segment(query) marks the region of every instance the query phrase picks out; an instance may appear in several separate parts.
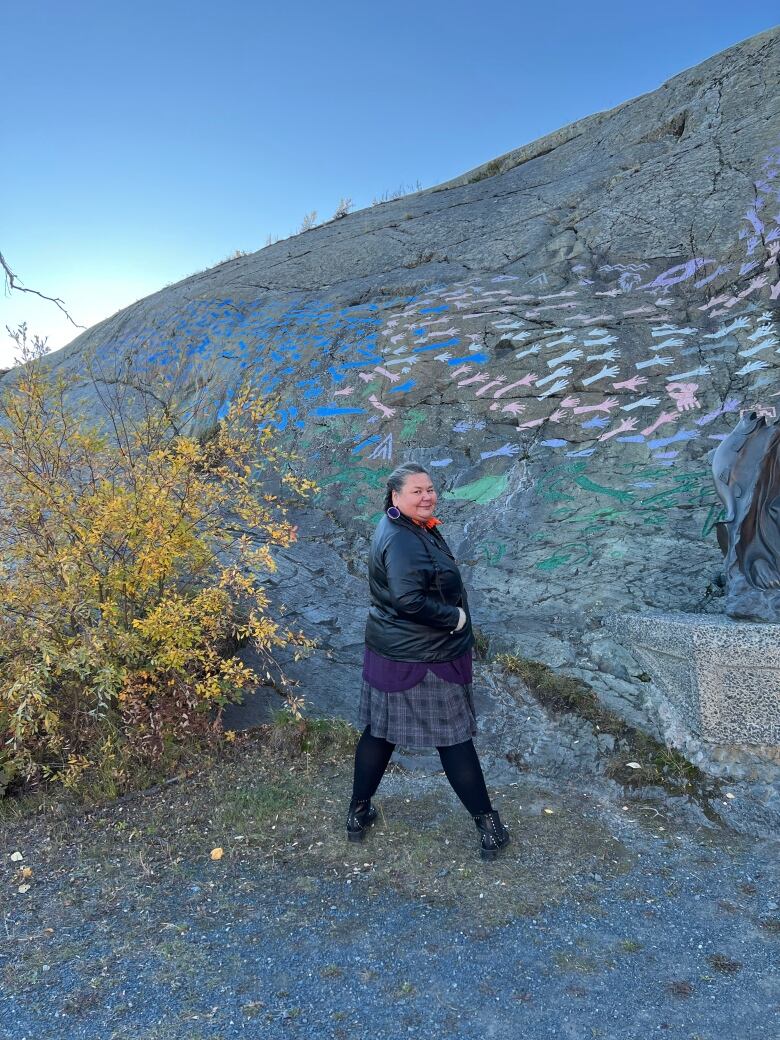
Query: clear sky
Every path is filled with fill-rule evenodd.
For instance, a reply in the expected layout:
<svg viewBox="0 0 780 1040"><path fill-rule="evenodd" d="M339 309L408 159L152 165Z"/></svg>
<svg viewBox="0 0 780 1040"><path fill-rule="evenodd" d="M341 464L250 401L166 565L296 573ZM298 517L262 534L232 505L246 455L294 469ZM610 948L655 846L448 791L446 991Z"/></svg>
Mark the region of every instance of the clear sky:
<svg viewBox="0 0 780 1040"><path fill-rule="evenodd" d="M269 234L283 238L296 231L307 212L329 219L342 197L351 197L357 209L402 186L429 187L589 114L655 89L672 76L777 23L770 0L657 0L653 3L495 0L486 5L462 0L396 0L387 4L245 0L23 0L0 0L3 47L3 76L0 250L24 284L64 299L77 322L88 326L171 282L215 264L236 250L261 249ZM53 305L16 293L0 297L0 365L10 365L14 347L4 329L23 321L57 349L78 334Z"/></svg>

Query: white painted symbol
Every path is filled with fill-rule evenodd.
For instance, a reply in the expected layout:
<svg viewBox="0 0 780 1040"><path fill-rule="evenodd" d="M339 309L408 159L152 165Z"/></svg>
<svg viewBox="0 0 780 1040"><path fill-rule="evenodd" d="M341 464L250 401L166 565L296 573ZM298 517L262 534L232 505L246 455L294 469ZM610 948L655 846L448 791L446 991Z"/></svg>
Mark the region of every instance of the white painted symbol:
<svg viewBox="0 0 780 1040"><path fill-rule="evenodd" d="M369 459L375 459L380 458L389 460L392 458L393 442L392 433L389 433L375 448L369 456Z"/></svg>

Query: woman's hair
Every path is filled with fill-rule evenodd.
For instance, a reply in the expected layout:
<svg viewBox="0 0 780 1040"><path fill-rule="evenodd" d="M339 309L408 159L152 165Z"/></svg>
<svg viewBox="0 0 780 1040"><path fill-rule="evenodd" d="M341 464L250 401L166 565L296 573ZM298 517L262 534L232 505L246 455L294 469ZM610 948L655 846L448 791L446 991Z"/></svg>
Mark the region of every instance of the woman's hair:
<svg viewBox="0 0 780 1040"><path fill-rule="evenodd" d="M419 464L415 463L405 463L395 468L387 479L386 491L383 510L387 510L392 504L392 491L400 492L406 480L410 475L417 474L422 474L429 475L427 470Z"/></svg>

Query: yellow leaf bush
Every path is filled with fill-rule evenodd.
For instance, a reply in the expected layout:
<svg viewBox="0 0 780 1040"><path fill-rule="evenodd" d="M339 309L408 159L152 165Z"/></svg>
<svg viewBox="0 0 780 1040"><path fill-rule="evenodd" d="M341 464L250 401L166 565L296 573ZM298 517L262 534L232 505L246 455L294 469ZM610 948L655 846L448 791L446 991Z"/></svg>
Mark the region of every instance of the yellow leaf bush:
<svg viewBox="0 0 780 1040"><path fill-rule="evenodd" d="M278 400L261 396L246 380L236 388L221 420L208 422L212 376L194 376L183 359L143 381L125 357L108 377L92 355L84 360L96 397L103 407L102 425L91 425L72 400L84 373L53 373L40 340L28 343L24 324L13 335L21 352L16 367L0 383L0 793L9 786L50 777L78 789L100 777L114 791L122 790L140 764L173 765L178 749L194 741L221 739L221 710L258 679L235 653L248 642L272 665L274 648L292 644L308 649L315 644L271 618L260 575L274 570L273 547L290 545L297 530L288 520L285 494L305 499L317 486L293 470L297 456L273 442Z"/></svg>

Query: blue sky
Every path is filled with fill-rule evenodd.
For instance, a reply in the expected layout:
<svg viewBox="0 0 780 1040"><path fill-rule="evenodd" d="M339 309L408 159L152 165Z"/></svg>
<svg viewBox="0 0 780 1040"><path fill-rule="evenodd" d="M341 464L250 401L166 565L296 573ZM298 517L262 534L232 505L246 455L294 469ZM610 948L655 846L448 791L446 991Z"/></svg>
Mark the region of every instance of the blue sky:
<svg viewBox="0 0 780 1040"><path fill-rule="evenodd" d="M125 3L88 0L2 0L3 78L0 250L25 284L65 300L76 321L88 326L173 281L217 263L236 249L251 251L296 231L307 212L328 219L342 197L351 197L357 209L402 186L430 187L573 121L655 89L672 76L773 25L770 3L662 0L645 5L609 0L587 4L550 0L541 3L402 0L382 5L349 3L135 0ZM0 297L0 366L11 363L13 349L4 327L24 321L56 350L78 333L52 304L16 293Z"/></svg>

